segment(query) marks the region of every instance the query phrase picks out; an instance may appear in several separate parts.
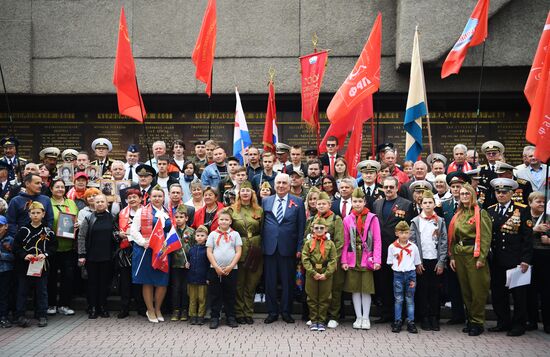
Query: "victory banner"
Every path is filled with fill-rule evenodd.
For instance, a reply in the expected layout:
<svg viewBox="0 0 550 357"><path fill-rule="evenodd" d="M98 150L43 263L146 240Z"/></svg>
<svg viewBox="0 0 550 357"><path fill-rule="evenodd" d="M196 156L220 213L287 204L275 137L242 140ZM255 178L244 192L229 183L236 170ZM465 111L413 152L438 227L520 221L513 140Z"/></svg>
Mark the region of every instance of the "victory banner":
<svg viewBox="0 0 550 357"><path fill-rule="evenodd" d="M316 130L319 128L318 115L316 115L318 106L318 101L326 64L328 57L328 51L324 50L319 52L300 57L301 74L302 92L301 90L302 106L302 120L310 127Z"/></svg>

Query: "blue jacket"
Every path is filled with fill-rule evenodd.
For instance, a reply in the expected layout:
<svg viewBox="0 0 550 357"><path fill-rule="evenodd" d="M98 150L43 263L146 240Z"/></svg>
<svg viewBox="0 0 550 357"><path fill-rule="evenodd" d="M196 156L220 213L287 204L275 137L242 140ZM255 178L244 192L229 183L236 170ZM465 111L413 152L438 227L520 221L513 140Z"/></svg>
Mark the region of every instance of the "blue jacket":
<svg viewBox="0 0 550 357"><path fill-rule="evenodd" d="M14 237L20 228L30 223L30 219L28 211L28 205L30 202L37 201L43 204L45 211L45 216L43 222L48 228L53 229L54 216L50 197L41 194L35 195L31 195L22 192L12 199L9 204L6 217L8 221L8 235Z"/></svg>
<svg viewBox="0 0 550 357"><path fill-rule="evenodd" d="M196 284L205 285L207 278L207 274L210 264L207 257L206 250L206 245L198 245L198 244L191 247L189 251L189 259L190 267L187 276L187 284Z"/></svg>
<svg viewBox="0 0 550 357"><path fill-rule="evenodd" d="M276 218L276 214L273 210L276 195L267 197L262 200L262 207L265 214L262 235L262 242L264 255L273 255L278 250L281 256L295 256L297 252L301 252L303 241L305 225L305 210L303 201L299 198L289 194L287 204L282 222L279 224Z"/></svg>
<svg viewBox="0 0 550 357"><path fill-rule="evenodd" d="M14 256L12 252L4 248L4 244L8 244L9 246L13 247L14 237L7 235L0 239L0 273L13 270L14 266Z"/></svg>
<svg viewBox="0 0 550 357"><path fill-rule="evenodd" d="M205 168L201 176L201 182L203 187L210 186L216 189L217 190L219 186L221 180L221 176L216 163L212 163Z"/></svg>

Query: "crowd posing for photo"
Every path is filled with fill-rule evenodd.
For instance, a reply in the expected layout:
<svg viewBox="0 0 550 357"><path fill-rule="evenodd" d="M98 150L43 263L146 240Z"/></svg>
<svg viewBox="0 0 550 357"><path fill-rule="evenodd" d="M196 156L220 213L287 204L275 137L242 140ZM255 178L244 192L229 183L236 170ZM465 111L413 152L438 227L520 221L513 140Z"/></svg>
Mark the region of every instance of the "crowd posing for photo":
<svg viewBox="0 0 550 357"><path fill-rule="evenodd" d="M109 318L108 299L112 293L120 296L119 320L129 316L131 308L152 323L184 321L203 326L209 308L208 328L215 329L223 322L231 328L254 323L254 302L265 300L267 310L266 325L281 319L286 323L295 323L293 316L295 302L301 303L302 318L312 332L338 328L345 317L344 301L350 299L355 315L353 329L371 329L371 305L376 304L379 315L373 324L391 323L391 332L427 330L439 331L442 306L450 306L451 318L444 323L461 326L468 336L478 336L485 331L485 309L489 294L498 321L487 330L518 337L541 326L550 334L550 246L547 199L548 175L546 166L534 157L534 146L524 147L522 164L514 166L505 160L505 148L498 140L483 143L480 155L461 144L454 146L451 160L437 152L422 161L399 163L398 152L390 142L377 146L377 160L367 158L352 169L339 153L338 138L329 137L322 153L278 142L273 153L250 146L244 162L226 155L225 149L212 140L195 142L193 156L186 156L186 143L176 139L169 148L163 140L152 144L153 157L141 163L138 145L129 145L124 160L111 159L112 143L106 138L95 139L91 146L94 155L73 149L45 148L40 152L40 164L19 157L17 138L6 137L0 141L5 153L0 162L0 327L30 326L26 313L30 298L39 327L47 326L47 315L72 315L75 296L86 295L89 319Z"/></svg>

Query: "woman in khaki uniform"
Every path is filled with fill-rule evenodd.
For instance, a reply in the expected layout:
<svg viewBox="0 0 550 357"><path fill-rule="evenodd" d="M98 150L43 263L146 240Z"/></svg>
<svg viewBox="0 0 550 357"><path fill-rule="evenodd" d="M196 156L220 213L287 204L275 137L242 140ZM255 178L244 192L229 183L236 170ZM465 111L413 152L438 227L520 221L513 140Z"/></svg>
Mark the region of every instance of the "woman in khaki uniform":
<svg viewBox="0 0 550 357"><path fill-rule="evenodd" d="M487 212L478 206L476 192L469 184L465 184L460 190L460 200L457 211L449 224L449 246L450 266L457 274L468 316L468 323L464 331L471 336L478 336L484 331L485 313L485 305L489 291L490 279L489 271L486 261L492 238L492 221Z"/></svg>
<svg viewBox="0 0 550 357"><path fill-rule="evenodd" d="M236 302L235 306L237 322L241 324L253 324L252 317L253 313L255 290L261 278L263 270L263 257L261 247L261 228L263 221L263 209L258 205L256 195L252 188L251 183L247 181L242 184L235 202L230 209L232 220L232 228L239 233L243 241L242 252L238 265L238 271L236 293Z"/></svg>

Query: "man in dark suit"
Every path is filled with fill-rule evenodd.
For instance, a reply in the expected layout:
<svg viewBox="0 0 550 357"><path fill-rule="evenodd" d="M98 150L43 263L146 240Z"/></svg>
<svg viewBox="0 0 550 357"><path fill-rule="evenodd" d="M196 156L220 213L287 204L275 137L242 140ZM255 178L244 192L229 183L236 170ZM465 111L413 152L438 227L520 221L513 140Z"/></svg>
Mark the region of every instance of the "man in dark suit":
<svg viewBox="0 0 550 357"><path fill-rule="evenodd" d="M136 172L139 178L138 180L138 184L124 189L119 192L121 198L126 197L126 191L131 188L137 189L141 192L142 196L142 204L145 205L149 203L152 188L157 184L155 179L156 173L155 169L151 166L146 164L141 164L136 167ZM121 209L125 208L127 204L126 199L121 199Z"/></svg>
<svg viewBox="0 0 550 357"><path fill-rule="evenodd" d="M294 320L291 316L296 259L300 258L303 241L305 225L305 210L303 201L299 198L289 194L290 188L290 178L287 174L279 173L275 179L275 186L276 194L263 199L262 206L265 215L262 234L263 240L265 289L268 312L268 317L263 321L267 324L277 321L280 311L284 321L293 324ZM282 299L280 307L277 298L277 281L279 277L282 287Z"/></svg>
<svg viewBox="0 0 550 357"><path fill-rule="evenodd" d="M333 200L331 207L331 211L343 219L350 213L352 208L351 201L351 196L354 188L354 184L353 179L349 178L345 178L340 181L339 190L340 198Z"/></svg>
<svg viewBox="0 0 550 357"><path fill-rule="evenodd" d="M383 180L383 187L385 195L385 199L380 199L375 201L373 206L374 212L378 217L380 223L382 243L382 268L374 273L376 295L380 298L382 305L382 309L381 318L375 322L382 323L393 321L394 311L393 284L393 272L390 265L386 264L388 248L396 239L395 230L395 226L402 221L406 221L409 225L413 215L413 211L412 202L397 195L398 189L398 179L392 176L390 176Z"/></svg>
<svg viewBox="0 0 550 357"><path fill-rule="evenodd" d="M328 175L335 176L334 166L337 158L342 157L338 153L339 145L338 140L335 136L331 136L327 138L326 145L326 153L321 156L320 159L323 167L322 168L327 176Z"/></svg>
<svg viewBox="0 0 550 357"><path fill-rule="evenodd" d="M399 196L407 199L413 202L413 194L411 189L410 191L410 186L413 182L418 181L426 180L426 176L428 172L428 168L427 164L419 160L414 163L413 168L413 178L409 181L401 185L401 186L398 192ZM433 193L433 188L432 191Z"/></svg>

